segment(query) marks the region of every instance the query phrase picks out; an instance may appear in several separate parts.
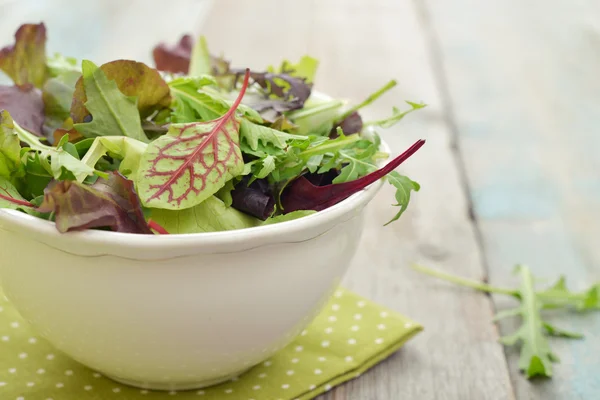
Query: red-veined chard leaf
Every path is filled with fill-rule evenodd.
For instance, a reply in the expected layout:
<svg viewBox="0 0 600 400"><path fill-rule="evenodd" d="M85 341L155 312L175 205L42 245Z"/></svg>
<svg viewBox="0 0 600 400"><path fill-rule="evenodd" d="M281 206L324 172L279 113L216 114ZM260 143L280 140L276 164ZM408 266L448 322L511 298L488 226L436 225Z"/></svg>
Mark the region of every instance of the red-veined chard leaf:
<svg viewBox="0 0 600 400"><path fill-rule="evenodd" d="M31 86L27 87L9 86L0 85L0 110L7 110L11 115L14 120L27 130L39 136L43 136L44 112L44 106L41 91Z"/></svg>
<svg viewBox="0 0 600 400"><path fill-rule="evenodd" d="M141 233L148 234L152 233L144 217L139 199L134 189L134 183L117 173L111 173L107 179L100 178L92 186L72 181L54 181L44 190L44 200L37 210L43 212L54 212L57 229L61 232L80 230L94 228L109 228L113 231L129 233Z"/></svg>
<svg viewBox="0 0 600 400"><path fill-rule="evenodd" d="M382 168L358 179L351 181L323 186L315 186L308 179L301 177L292 182L281 195L281 203L286 213L298 210L311 210L320 211L338 203L346 198L387 175L416 152L426 142L423 140L419 140L403 153L391 161Z"/></svg>
<svg viewBox="0 0 600 400"><path fill-rule="evenodd" d="M0 70L4 71L13 81L18 86L24 87L32 85L36 87L41 88L45 82L47 75L45 46L46 44L46 29L43 23L38 24L25 24L20 26L15 35L15 43L0 50Z"/></svg>
<svg viewBox="0 0 600 400"><path fill-rule="evenodd" d="M128 60L117 60L101 65L99 69L109 81L114 81L118 89L124 96L136 98L136 104L142 117L146 117L155 111L170 106L171 100L169 87L157 70L153 69L142 63ZM83 65L84 75L76 84L71 107L71 116L76 124L86 121L91 112L86 109L86 103L91 95L97 96L98 94L94 87L99 85L97 72L93 74L94 70L87 74ZM90 61L82 63L87 64L87 70L91 70ZM92 112L93 117L97 119L97 116Z"/></svg>
<svg viewBox="0 0 600 400"><path fill-rule="evenodd" d="M142 156L138 173L137 186L143 204L150 207L172 209L183 209L195 206L216 193L226 182L242 173L244 165L239 144L239 123L235 114L247 88L250 72L247 70L243 85L237 98L232 107L222 116L212 121L171 125L167 134L150 143L146 151Z"/></svg>

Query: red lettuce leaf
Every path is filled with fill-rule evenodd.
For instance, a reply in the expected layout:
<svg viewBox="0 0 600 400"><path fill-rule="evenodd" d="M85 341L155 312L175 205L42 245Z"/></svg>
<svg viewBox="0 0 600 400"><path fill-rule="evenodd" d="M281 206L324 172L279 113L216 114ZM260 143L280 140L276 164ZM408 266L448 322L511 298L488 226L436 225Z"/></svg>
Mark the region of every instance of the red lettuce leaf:
<svg viewBox="0 0 600 400"><path fill-rule="evenodd" d="M43 127L45 115L44 112L44 104L41 91L31 86L26 87L8 86L0 85L0 110L7 110L18 124L29 131L39 136L43 136Z"/></svg>
<svg viewBox="0 0 600 400"><path fill-rule="evenodd" d="M344 134L348 135L362 132L363 127L363 123L362 119L360 115L356 110L349 115L341 121L334 126L331 131L329 137L333 139L334 138L338 137L337 126L341 128Z"/></svg>
<svg viewBox="0 0 600 400"><path fill-rule="evenodd" d="M272 215L275 210L275 199L271 192L270 187L267 181L262 179L255 181L248 185L248 179L246 178L236 185L234 190L231 192L232 200L232 207L238 210L255 217L264 221Z"/></svg>
<svg viewBox="0 0 600 400"><path fill-rule="evenodd" d="M423 140L419 140L403 153L391 161L382 168L356 180L342 183L322 186L316 186L310 182L307 178L301 177L293 181L284 191L281 196L281 203L285 213L287 213L298 210L311 210L320 211L334 205L371 184L380 179L392 171L416 152L426 142Z"/></svg>
<svg viewBox="0 0 600 400"><path fill-rule="evenodd" d="M4 71L13 81L18 86L26 86L33 85L41 89L47 78L46 57L45 47L46 43L46 29L44 23L38 24L25 24L20 26L15 35L15 44L10 46L5 47L0 50L0 70Z"/></svg>
<svg viewBox="0 0 600 400"><path fill-rule="evenodd" d="M98 179L95 184L90 186L73 181L52 181L44 191L44 200L37 210L41 212L53 212L55 216L56 227L61 233L94 228L108 228L117 232L150 234L152 233L144 217L139 199L134 188L134 183L115 172L106 179Z"/></svg>
<svg viewBox="0 0 600 400"><path fill-rule="evenodd" d="M186 74L188 73L192 50L194 45L194 39L189 35L184 35L176 45L172 46L162 43L155 47L153 51L153 56L155 63L157 69L163 71L174 73L181 73Z"/></svg>

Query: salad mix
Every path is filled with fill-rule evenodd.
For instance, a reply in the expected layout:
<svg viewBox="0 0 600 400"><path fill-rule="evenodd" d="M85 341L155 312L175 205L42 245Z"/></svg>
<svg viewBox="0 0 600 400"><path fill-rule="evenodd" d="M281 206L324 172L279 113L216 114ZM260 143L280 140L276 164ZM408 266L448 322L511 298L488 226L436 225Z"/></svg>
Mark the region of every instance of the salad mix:
<svg viewBox="0 0 600 400"><path fill-rule="evenodd" d="M117 60L98 66L91 61L46 54L46 30L44 24L24 24L16 32L14 44L0 50L0 69L13 80L13 86L0 86L0 207L21 211L54 222L60 232L95 228L121 232L174 234L232 230L295 219L330 207L383 177L396 188L397 212L390 222L399 219L409 203L411 192L420 190L417 183L393 170L425 144L421 140L380 169L378 163L389 155L380 151L380 140L373 128L388 128L425 105L409 101L407 110L395 109L389 118L365 122L358 112L397 84L391 81L359 104L348 108L342 100L322 98L311 92L318 61L305 55L297 64L285 61L278 67L269 67L262 71L233 68L227 60L211 55L204 37L195 41L187 34L175 45L159 44L153 51L156 69L132 60Z"/></svg>

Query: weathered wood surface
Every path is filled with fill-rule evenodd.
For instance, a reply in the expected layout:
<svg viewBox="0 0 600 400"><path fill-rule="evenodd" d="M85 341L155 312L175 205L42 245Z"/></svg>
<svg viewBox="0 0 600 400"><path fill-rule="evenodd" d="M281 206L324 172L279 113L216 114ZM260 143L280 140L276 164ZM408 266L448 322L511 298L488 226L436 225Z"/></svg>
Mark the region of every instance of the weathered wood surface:
<svg viewBox="0 0 600 400"><path fill-rule="evenodd" d="M600 247L597 243L600 230L600 134L600 3L594 0L570 2L533 0L525 1L429 0L419 3L425 28L432 33L429 45L440 62L436 66L439 82L445 85L446 101L466 172L492 284L509 284L513 282L512 267L517 262L528 263L538 276L555 279L560 274L566 274L573 288L582 289L600 278ZM555 368L555 379L533 383L527 382L516 370L517 353L513 350L506 351L517 398L548 400L600 399L600 314L565 321L556 317L556 323L586 333L585 341L551 340L562 361ZM502 332L510 332L514 325L502 325ZM506 304L498 299L498 307Z"/></svg>
<svg viewBox="0 0 600 400"><path fill-rule="evenodd" d="M403 100L425 101L431 106L407 119L400 125L382 133L395 152L400 152L418 138L427 138L427 145L404 166L405 173L422 183L423 188L400 221L387 227L382 226L392 214L393 192L386 187L370 205L362 244L345 280L347 286L368 297L418 320L425 325L425 332L390 359L358 379L331 391L322 399L389 400L406 399L499 400L512 399L513 395L502 347L497 342L497 329L489 322L493 312L490 299L485 296L454 288L415 274L408 269L410 263L417 261L475 278L484 278L484 270L455 156L451 146L451 137L425 36L412 2L379 0L297 1L272 0L245 2L222 0L216 3L204 29L213 51L222 52L238 66L258 67L279 62L283 58L296 59L307 52L322 60L315 85L319 90L357 102L391 78L399 79L399 87L365 112L369 117L377 117L389 114L393 105L401 105Z"/></svg>

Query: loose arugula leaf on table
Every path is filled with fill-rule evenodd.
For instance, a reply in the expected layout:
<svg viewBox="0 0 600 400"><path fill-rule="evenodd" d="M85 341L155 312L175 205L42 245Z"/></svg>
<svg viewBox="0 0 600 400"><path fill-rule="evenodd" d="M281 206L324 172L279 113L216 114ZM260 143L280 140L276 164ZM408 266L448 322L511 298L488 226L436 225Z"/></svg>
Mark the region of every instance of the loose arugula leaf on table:
<svg viewBox="0 0 600 400"><path fill-rule="evenodd" d="M414 264L413 269L426 274L452 283L488 293L493 293L511 296L520 301L520 305L513 309L500 311L495 317L495 321L506 318L520 316L522 320L521 326L512 334L501 338L501 343L510 346L520 343L521 351L519 362L519 369L523 371L529 379L538 376L552 377L553 372L552 363L559 361L558 356L551 351L550 345L545 335L574 339L584 338L582 334L561 329L543 320L542 311L545 307L583 310L598 310L597 293L600 284L596 283L589 289L580 293L574 293L567 290L564 278L561 277L557 283L548 289L541 291L535 291L534 278L526 266L518 265L515 271L520 276L520 285L517 289L513 289L495 286L448 274Z"/></svg>
<svg viewBox="0 0 600 400"><path fill-rule="evenodd" d="M90 112L95 119L106 114L112 114L117 118L116 112L120 111L123 116L129 114L134 117L137 113L132 111L130 102L136 106L142 119L157 111L170 106L171 100L169 87L157 71L139 62L127 60L117 60L102 65L99 68L89 61L82 61L83 78L78 81L76 85L71 108L71 116L76 123L84 122L89 116ZM95 111L86 109L90 100L90 105L95 107ZM117 130L123 135L123 128ZM130 136L139 140L141 138Z"/></svg>
<svg viewBox="0 0 600 400"><path fill-rule="evenodd" d="M249 228L260 225L262 221L226 205L223 201L214 196L210 196L200 204L189 208L177 210L161 209L156 208L151 210L151 219L157 222L171 234L178 234L222 231Z"/></svg>
<svg viewBox="0 0 600 400"><path fill-rule="evenodd" d="M28 87L8 86L0 85L0 110L5 110L9 112L14 120L26 129L38 136L43 136L44 112L44 104L42 98L42 93L37 89L30 86Z"/></svg>
<svg viewBox="0 0 600 400"><path fill-rule="evenodd" d="M0 50L0 70L4 71L13 81L16 86L23 87L27 87L32 85L40 89L45 82L47 77L45 44L46 46L46 30L45 26L42 22L41 24L25 24L20 26L15 35L15 44L11 46L7 46Z"/></svg>
<svg viewBox="0 0 600 400"><path fill-rule="evenodd" d="M79 104L85 104L85 108L91 112L92 117L91 122L77 123L73 127L85 137L108 136L106 135L127 136L142 141L148 141L141 126L140 116L137 110L136 101L125 95L119 90L115 81L109 80L102 70L89 61L82 61L83 80L82 84L85 88L85 99L78 97L74 97L71 113L74 121L84 121L85 116Z"/></svg>
<svg viewBox="0 0 600 400"><path fill-rule="evenodd" d="M38 207L38 211L54 213L56 226L60 232L64 232L94 228L109 228L116 232L152 234L144 217L139 200L135 192L133 182L126 179L118 173L109 174L108 179L100 179L92 185L87 185L72 181L54 181L46 188L42 204Z"/></svg>
<svg viewBox="0 0 600 400"><path fill-rule="evenodd" d="M172 209L183 209L195 206L213 195L229 181L242 173L244 165L239 145L239 123L235 114L248 85L249 75L248 70L241 90L233 106L222 116L213 121L171 125L167 134L150 143L141 160L136 184L143 204L149 207Z"/></svg>

